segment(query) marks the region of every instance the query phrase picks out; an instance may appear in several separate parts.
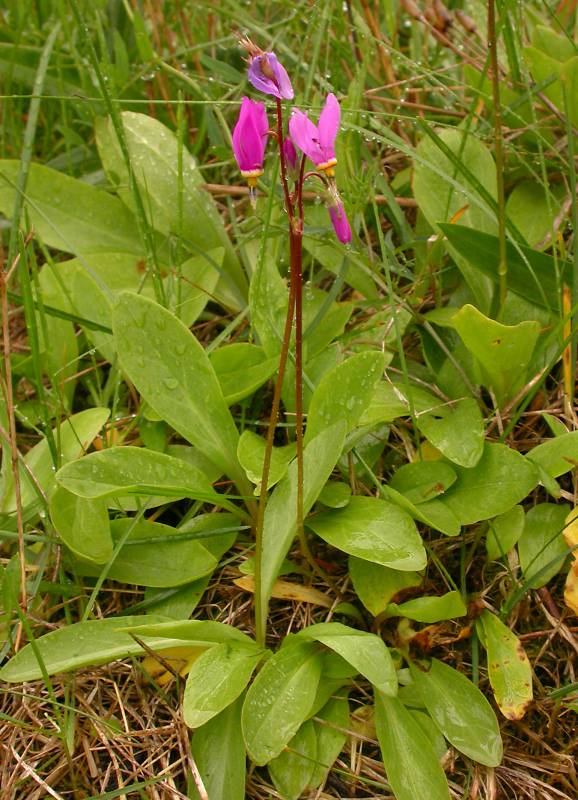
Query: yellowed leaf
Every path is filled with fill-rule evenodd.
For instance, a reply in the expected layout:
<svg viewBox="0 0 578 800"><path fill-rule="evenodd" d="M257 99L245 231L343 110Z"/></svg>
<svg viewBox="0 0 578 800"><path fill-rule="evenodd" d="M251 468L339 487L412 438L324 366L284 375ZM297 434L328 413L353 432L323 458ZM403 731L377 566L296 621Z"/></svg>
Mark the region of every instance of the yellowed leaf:
<svg viewBox="0 0 578 800"><path fill-rule="evenodd" d="M272 598L291 600L298 602L302 602L329 608L333 605L333 601L321 592L313 588L281 580L276 580L272 590ZM249 592L254 593L254 576L248 575L234 580L235 585Z"/></svg>
<svg viewBox="0 0 578 800"><path fill-rule="evenodd" d="M191 668L194 661L208 648L196 646L194 647L188 646L182 647L174 647L145 657L142 662L142 667L155 682L161 686L166 685L177 674L181 676L187 675ZM167 669L168 665L172 669Z"/></svg>
<svg viewBox="0 0 578 800"><path fill-rule="evenodd" d="M574 548L578 548L578 507L575 507L568 515L565 520L566 526L563 532L564 538L569 547ZM578 549L573 550L573 557L575 561L578 561Z"/></svg>
<svg viewBox="0 0 578 800"><path fill-rule="evenodd" d="M565 540L569 547L574 548L573 553L573 560L570 567L565 584L564 599L566 605L574 614L578 616L578 507L575 507L568 515L566 519L566 526L563 533Z"/></svg>
<svg viewBox="0 0 578 800"><path fill-rule="evenodd" d="M567 606L574 614L578 616L578 560L576 560L572 563L566 581L564 595L564 599Z"/></svg>

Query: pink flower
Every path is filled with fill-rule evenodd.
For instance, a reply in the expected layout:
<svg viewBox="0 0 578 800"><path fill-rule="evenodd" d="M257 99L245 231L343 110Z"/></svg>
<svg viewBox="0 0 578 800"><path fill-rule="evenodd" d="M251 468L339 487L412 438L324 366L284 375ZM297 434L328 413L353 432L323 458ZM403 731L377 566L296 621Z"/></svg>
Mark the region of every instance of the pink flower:
<svg viewBox="0 0 578 800"><path fill-rule="evenodd" d="M247 179L250 185L254 186L258 177L263 173L263 162L269 129L269 125L264 104L243 96L239 117L232 134L232 142L234 155L242 175Z"/></svg>
<svg viewBox="0 0 578 800"><path fill-rule="evenodd" d="M248 72L248 78L252 85L257 89L267 94L270 94L280 99L292 99L294 94L290 79L286 71L273 52L258 52L255 48L253 53L250 58Z"/></svg>
<svg viewBox="0 0 578 800"><path fill-rule="evenodd" d="M351 229L342 202L338 202L337 204L328 206L330 218L337 237L341 243L346 244L351 241Z"/></svg>
<svg viewBox="0 0 578 800"><path fill-rule="evenodd" d="M332 175L333 169L337 162L335 157L334 144L340 123L340 106L334 94L330 93L327 97L324 107L319 117L317 127L304 112L294 108L289 123L289 131L294 144L309 157L318 169L325 171L328 175Z"/></svg>

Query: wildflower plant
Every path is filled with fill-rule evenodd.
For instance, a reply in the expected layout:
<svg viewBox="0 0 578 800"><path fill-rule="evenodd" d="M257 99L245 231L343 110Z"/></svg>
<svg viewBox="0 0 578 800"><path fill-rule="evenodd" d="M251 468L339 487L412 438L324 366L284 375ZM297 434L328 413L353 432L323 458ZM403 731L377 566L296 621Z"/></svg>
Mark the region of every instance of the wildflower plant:
<svg viewBox="0 0 578 800"><path fill-rule="evenodd" d="M282 100L292 100L294 93L288 74L273 52L262 51L245 38L241 43L248 52L248 79L256 89L276 99L276 126L274 137L281 167L280 171L285 210L288 218L290 265L289 297L283 338L267 436L261 481L261 487L268 487L273 444L294 321L296 458L297 468L297 532L303 553L313 570L319 569L309 551L303 528L303 352L302 262L304 218L303 187L307 179L315 178L321 181L325 189L331 221L338 239L343 243L350 243L351 231L335 182L335 143L340 123L340 105L333 92L328 95L316 126L300 109L293 108L287 127ZM239 117L233 132L233 151L242 176L247 180L253 205L257 180L263 172L264 155L269 132L264 104L243 96ZM257 641L264 644L267 609L260 592L262 568L262 541L267 492L263 490L260 496L256 527L255 581L255 620ZM314 164L314 170L306 171L307 158Z"/></svg>
<svg viewBox="0 0 578 800"><path fill-rule="evenodd" d="M193 731L194 797L228 800L244 799L247 755L253 768L266 768L281 798L316 793L348 739L350 692L363 704L367 726L374 722L390 790L398 800L449 800L449 787L440 760L449 743L462 756L492 769L501 762L502 744L496 714L480 690L459 671L433 658L423 659L415 646L439 630L428 625L464 623L451 642L471 637L488 652L488 678L503 717L520 720L532 699L530 664L521 643L505 622L525 591L516 585L499 612L472 591L465 555L487 534L488 557L497 558L517 546L524 582L539 589L559 569L569 550L559 536L568 510L556 481L576 464L576 434L561 431L523 456L503 440L485 441L483 389L507 412L544 362L540 346L542 324L533 319L506 325L469 303L426 321L432 360L445 368L444 393L427 389L425 365L386 381L383 346L344 347L313 381L304 425L304 349L303 244L307 220L305 185L322 193L337 241L347 246L353 237L334 171L342 110L336 94L328 93L317 112L295 108L291 78L276 54L245 40L251 96L242 99L232 134L233 153L255 208L267 159L278 159L280 184L269 188L270 206L284 207L289 259L288 287L273 265L280 334L267 353L251 297L256 271L248 279L221 216L197 180L196 164L182 141L157 119L128 110L98 123L96 135L107 177L119 196L45 166L30 163L25 212L46 247L76 256L41 269L37 282L60 317L48 319L46 339L66 345L60 352L67 403L74 391L79 334L113 366L101 395L125 404L130 427L111 422L108 438L99 434L111 416L107 404L69 415L22 458L20 496L6 468L0 503L4 528L19 525L22 554L41 563L35 535L28 551L22 521L44 524L62 552L63 570L96 581L78 622L58 627L17 651L0 672L5 681L30 681L119 658L147 655L142 668L159 684L184 677L183 719ZM475 134L452 128L423 139L415 149L412 190L432 229L463 213L453 161L439 162L442 149L471 164L494 162ZM236 585L254 596L254 614L239 614L243 627L210 619L211 609L190 618L223 558L243 565ZM288 587L301 599L315 599L314 622L279 641L269 613L270 600L288 591L282 575L296 538L301 552L289 566L331 588L328 594L293 581ZM250 340L205 348L191 331L210 297L249 321ZM438 564L448 591L401 600L398 593L420 587L429 560L419 523L436 545L445 537L462 546L460 588L445 565ZM523 260L510 260L513 291L549 312L556 306L553 258L521 245L520 252L542 278L538 289L527 277ZM409 451L411 429L425 457L376 473L362 441L398 420ZM470 225L442 224L440 229L483 290L495 237ZM91 618L104 579L147 587L128 615ZM265 439L230 411L272 380L274 389ZM345 562L360 605L341 604L342 594L320 563L318 547L329 547L339 568ZM323 356L344 332L350 310L316 289L339 322L315 344ZM18 163L9 158L0 165L0 199L8 208L19 180ZM285 447L274 447L281 402L295 411ZM157 265L173 267L169 238L177 236L186 258L178 263L182 285ZM524 511L520 503L540 484L557 499ZM26 635L19 596L8 611ZM11 592L17 560L6 570L5 597ZM431 198L444 173L449 194ZM392 289L383 317L396 320ZM129 169L123 158L138 155L138 169ZM153 225L152 236L140 238L139 226ZM532 539L534 530L545 544L538 553ZM452 371L466 352L468 369ZM52 277L57 267L66 293ZM412 629L412 622L428 624L426 631ZM432 324L449 330L440 338Z"/></svg>

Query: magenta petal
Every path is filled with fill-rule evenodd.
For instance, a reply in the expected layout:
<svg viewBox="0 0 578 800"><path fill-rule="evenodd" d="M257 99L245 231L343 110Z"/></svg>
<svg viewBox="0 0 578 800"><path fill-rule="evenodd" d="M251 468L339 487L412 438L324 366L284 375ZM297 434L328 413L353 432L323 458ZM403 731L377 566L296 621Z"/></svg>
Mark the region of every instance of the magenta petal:
<svg viewBox="0 0 578 800"><path fill-rule="evenodd" d="M342 203L338 203L336 206L329 206L329 213L334 230L338 239L341 243L346 244L351 241L351 229Z"/></svg>
<svg viewBox="0 0 578 800"><path fill-rule="evenodd" d="M324 107L320 115L317 128L318 132L319 144L324 151L326 156L325 160L329 160L335 157L334 144L339 129L340 121L340 106L334 94L330 93L327 97Z"/></svg>
<svg viewBox="0 0 578 800"><path fill-rule="evenodd" d="M287 73L283 66L278 60L274 53L270 52L262 55L253 57L250 62L248 70L248 79L255 88L267 94L270 94L281 99L292 99L294 95L291 83Z"/></svg>
<svg viewBox="0 0 578 800"><path fill-rule="evenodd" d="M294 108L289 121L289 131L294 144L316 164L322 163L325 159L324 154L319 145L317 128L309 119L306 114Z"/></svg>
<svg viewBox="0 0 578 800"><path fill-rule="evenodd" d="M278 60L274 53L270 52L265 54L268 60L268 62L274 73L276 83L279 90L279 95L281 99L293 99L294 93L288 74L282 64Z"/></svg>
<svg viewBox="0 0 578 800"><path fill-rule="evenodd" d="M264 104L256 102L244 97L242 101L239 117L232 135L232 145L235 158L242 172L248 172L262 169L264 154L266 146L269 126Z"/></svg>

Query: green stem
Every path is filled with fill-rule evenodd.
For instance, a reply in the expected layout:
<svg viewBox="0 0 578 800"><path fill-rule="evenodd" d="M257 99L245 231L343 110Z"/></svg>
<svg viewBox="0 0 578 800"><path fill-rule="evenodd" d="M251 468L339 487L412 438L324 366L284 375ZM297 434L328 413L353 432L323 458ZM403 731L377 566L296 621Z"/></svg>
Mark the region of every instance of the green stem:
<svg viewBox="0 0 578 800"><path fill-rule="evenodd" d="M506 299L507 289L507 277L506 224L504 183L504 160L500 92L500 79L497 48L496 29L495 0L488 0L488 46L490 53L490 60L492 72L492 90L494 110L494 135L497 178L498 230L499 244L499 265L498 269L499 281L499 309L503 308Z"/></svg>

